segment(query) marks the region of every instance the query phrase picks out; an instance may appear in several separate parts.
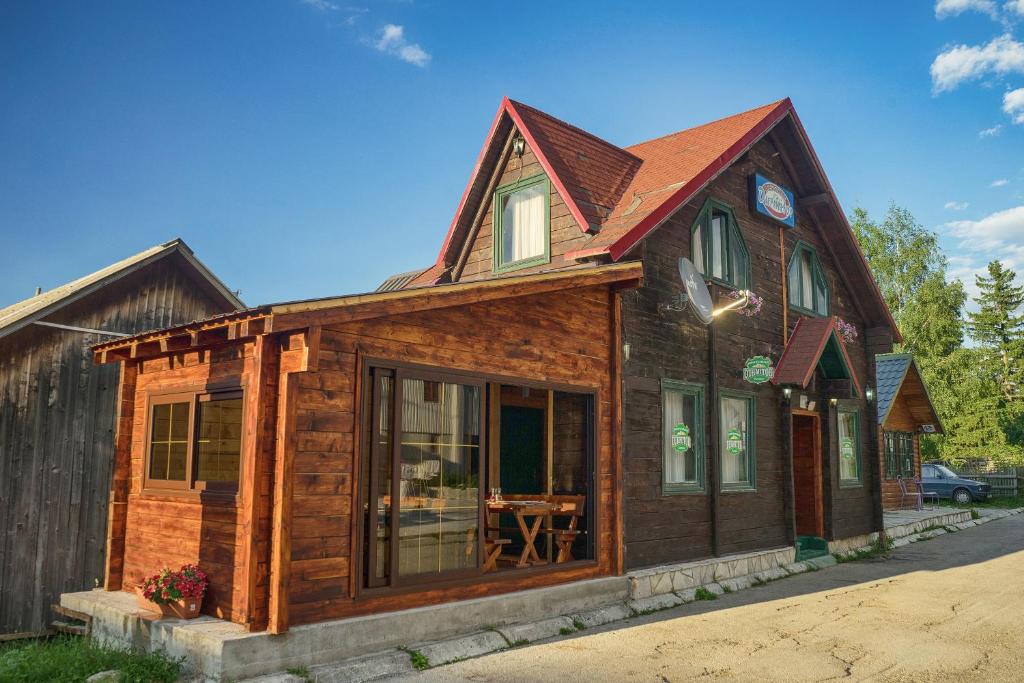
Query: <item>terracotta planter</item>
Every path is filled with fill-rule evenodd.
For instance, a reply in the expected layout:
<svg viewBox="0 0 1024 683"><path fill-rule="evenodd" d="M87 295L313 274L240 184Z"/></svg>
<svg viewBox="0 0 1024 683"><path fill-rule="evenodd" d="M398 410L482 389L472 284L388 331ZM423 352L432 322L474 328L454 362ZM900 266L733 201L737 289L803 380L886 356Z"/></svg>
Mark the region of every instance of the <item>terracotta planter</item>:
<svg viewBox="0 0 1024 683"><path fill-rule="evenodd" d="M140 588L136 594L138 606L142 609L148 611L159 613L163 617L173 617L183 619L192 619L199 616L202 600L201 598L187 598L168 604L157 604L145 598Z"/></svg>

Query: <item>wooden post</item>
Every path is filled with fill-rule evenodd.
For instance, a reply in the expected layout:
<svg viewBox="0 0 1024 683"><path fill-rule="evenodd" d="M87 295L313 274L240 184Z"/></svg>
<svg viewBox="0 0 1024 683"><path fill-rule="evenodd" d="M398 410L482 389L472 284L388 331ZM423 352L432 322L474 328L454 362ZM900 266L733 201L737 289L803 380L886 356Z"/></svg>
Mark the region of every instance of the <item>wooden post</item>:
<svg viewBox="0 0 1024 683"><path fill-rule="evenodd" d="M131 453L135 400L135 392L138 373L138 363L121 361L117 400L117 408L115 428L113 473L109 497L104 588L108 591L122 590L123 585L123 568L128 498L131 484Z"/></svg>
<svg viewBox="0 0 1024 683"><path fill-rule="evenodd" d="M614 574L621 575L625 570L624 486L624 461L622 431L623 415L622 403L623 344L621 300L621 292L613 289L610 294L612 335L611 372L611 384L610 399L612 404L611 433L612 454L614 477L614 490L613 494L614 506L613 541L615 545L614 564ZM595 423L600 424L600 408L599 403L593 406ZM599 467L599 457L594 457L594 468ZM595 487L595 495L599 494L599 487ZM592 509L599 509L595 504Z"/></svg>
<svg viewBox="0 0 1024 683"><path fill-rule="evenodd" d="M784 517L786 521L787 540L788 544L795 544L796 538L795 503L795 490L793 456L792 414L790 401L784 399L781 430L784 448L783 457L783 499Z"/></svg>
<svg viewBox="0 0 1024 683"><path fill-rule="evenodd" d="M708 483L711 507L711 528L712 556L718 556L720 544L719 528L720 516L720 422L717 372L716 367L716 334L714 321L707 326L708 350L708 370L709 396L708 407L709 415L708 424L709 428L708 451L710 458L708 470Z"/></svg>
<svg viewBox="0 0 1024 683"><path fill-rule="evenodd" d="M260 559L258 552L258 542L260 515L260 481L265 469L266 447L264 436L269 365L275 360L268 336L260 335L254 340L253 373L248 392L244 415L242 466L239 495L241 528L245 541L241 548L240 561L246 581L246 607L243 621L249 631L260 630L263 626L259 606L256 601Z"/></svg>
<svg viewBox="0 0 1024 683"><path fill-rule="evenodd" d="M782 291L783 339L783 347L788 343L788 285L787 278L788 274L785 259L785 250L784 229L780 224L779 229L780 266L781 276Z"/></svg>

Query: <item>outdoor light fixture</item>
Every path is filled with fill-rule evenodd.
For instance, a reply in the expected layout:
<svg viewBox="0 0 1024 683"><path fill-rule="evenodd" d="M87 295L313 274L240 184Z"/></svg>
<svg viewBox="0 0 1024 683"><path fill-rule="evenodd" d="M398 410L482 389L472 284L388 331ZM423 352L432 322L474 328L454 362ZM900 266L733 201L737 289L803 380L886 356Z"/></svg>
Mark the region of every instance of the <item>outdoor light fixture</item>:
<svg viewBox="0 0 1024 683"><path fill-rule="evenodd" d="M525 152L525 141L523 137L517 136L513 141L512 147L513 151L517 157L522 157Z"/></svg>
<svg viewBox="0 0 1024 683"><path fill-rule="evenodd" d="M866 388L865 395L867 402L873 402L875 397L875 392L874 388L870 386Z"/></svg>
<svg viewBox="0 0 1024 683"><path fill-rule="evenodd" d="M830 399L830 403L833 407L837 405L838 403L838 399L834 397Z"/></svg>
<svg viewBox="0 0 1024 683"><path fill-rule="evenodd" d="M629 361L630 357L630 351L631 347L628 342L623 344L623 357L625 361Z"/></svg>
<svg viewBox="0 0 1024 683"><path fill-rule="evenodd" d="M786 400L790 400L792 393L792 388L788 386L784 386L782 390L783 395Z"/></svg>

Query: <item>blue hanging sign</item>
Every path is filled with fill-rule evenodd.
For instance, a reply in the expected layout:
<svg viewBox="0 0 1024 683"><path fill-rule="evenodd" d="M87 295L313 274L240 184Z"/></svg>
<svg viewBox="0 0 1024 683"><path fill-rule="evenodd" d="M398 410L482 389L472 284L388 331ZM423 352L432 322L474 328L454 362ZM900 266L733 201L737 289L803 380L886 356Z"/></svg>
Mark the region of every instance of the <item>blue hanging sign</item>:
<svg viewBox="0 0 1024 683"><path fill-rule="evenodd" d="M752 195L751 200L756 211L776 220L790 227L795 227L795 201L793 193L784 187L774 182L756 172L752 177Z"/></svg>

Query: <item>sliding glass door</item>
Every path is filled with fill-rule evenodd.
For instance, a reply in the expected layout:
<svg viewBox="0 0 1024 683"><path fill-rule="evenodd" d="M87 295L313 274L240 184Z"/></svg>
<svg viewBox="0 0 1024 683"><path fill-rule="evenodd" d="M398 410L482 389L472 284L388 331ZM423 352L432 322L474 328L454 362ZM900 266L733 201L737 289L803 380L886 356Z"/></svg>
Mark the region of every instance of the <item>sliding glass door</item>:
<svg viewBox="0 0 1024 683"><path fill-rule="evenodd" d="M372 388L369 457L364 461L369 480L364 490L365 511L364 538L364 576L368 587L399 585L479 572L483 494L480 479L484 433L484 383L460 378L456 380L439 374L402 369L371 368L369 384Z"/></svg>

